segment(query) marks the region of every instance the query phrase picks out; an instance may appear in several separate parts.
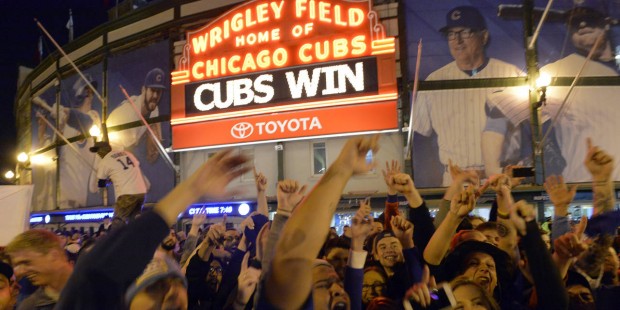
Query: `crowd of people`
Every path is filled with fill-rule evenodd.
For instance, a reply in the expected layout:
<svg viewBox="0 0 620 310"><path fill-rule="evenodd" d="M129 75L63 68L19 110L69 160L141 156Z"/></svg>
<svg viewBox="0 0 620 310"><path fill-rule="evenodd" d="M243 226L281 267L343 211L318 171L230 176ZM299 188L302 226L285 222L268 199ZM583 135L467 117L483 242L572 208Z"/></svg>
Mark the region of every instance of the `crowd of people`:
<svg viewBox="0 0 620 310"><path fill-rule="evenodd" d="M188 232L176 232L171 228L189 205L200 199L220 199L228 196L228 183L251 169L243 156L229 150L217 153L150 210L123 225L102 224L100 236L83 242L78 234L61 238L49 230L31 229L17 236L4 248L0 265L0 309L505 309L617 309L619 287L616 233L620 211L615 209L614 188L610 177L614 167L614 159L587 140L588 153L583 163L592 176L594 215L572 224L567 210L576 193L576 187L566 185L561 177L549 176L544 186L554 207L554 215L549 233L537 222L534 207L526 201L514 201L511 192L520 180L507 174L496 174L480 187L477 172L450 165L451 181L434 218L409 174L403 173L397 161L388 161L382 171L388 190L384 211L378 218L372 218L369 198L362 201L350 225L340 237L330 226L344 188L350 177L368 172L377 165L366 160L367 151L377 152L379 136L350 138L324 175L310 191L293 179L277 182L277 211L271 221L268 217L266 191L268 183L263 174L254 170L257 193L257 211L251 214L236 228L226 225L226 218L205 228L206 214L198 211ZM489 220L471 214L480 196L491 191L496 196ZM407 208L399 208L399 194L405 197Z"/></svg>

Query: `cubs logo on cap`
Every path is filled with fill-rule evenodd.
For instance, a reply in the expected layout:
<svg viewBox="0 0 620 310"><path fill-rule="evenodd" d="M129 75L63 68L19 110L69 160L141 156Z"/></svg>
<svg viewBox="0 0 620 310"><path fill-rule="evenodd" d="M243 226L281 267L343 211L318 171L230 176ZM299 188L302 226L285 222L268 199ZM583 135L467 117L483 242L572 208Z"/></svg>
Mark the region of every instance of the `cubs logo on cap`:
<svg viewBox="0 0 620 310"><path fill-rule="evenodd" d="M166 87L165 78L165 74L163 70L159 68L154 68L147 73L145 80L144 86L148 88L164 89L168 88Z"/></svg>
<svg viewBox="0 0 620 310"><path fill-rule="evenodd" d="M461 27L474 29L479 30L487 29L486 23L484 18L478 9L474 7L470 6L460 6L454 8L447 13L446 18L446 26L442 27L439 31L444 32L448 31L450 28Z"/></svg>

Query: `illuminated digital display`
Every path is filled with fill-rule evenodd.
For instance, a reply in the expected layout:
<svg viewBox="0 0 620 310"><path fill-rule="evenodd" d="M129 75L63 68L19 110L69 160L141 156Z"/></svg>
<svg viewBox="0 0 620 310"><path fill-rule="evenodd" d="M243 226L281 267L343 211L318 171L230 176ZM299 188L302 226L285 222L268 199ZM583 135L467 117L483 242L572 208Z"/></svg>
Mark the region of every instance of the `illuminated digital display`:
<svg viewBox="0 0 620 310"><path fill-rule="evenodd" d="M95 213L88 213L78 214L80 213L72 214L68 214L64 216L64 220L68 222L77 221L97 221L102 220L106 216L113 218L114 213L112 212L99 212Z"/></svg>
<svg viewBox="0 0 620 310"><path fill-rule="evenodd" d="M251 212L255 207L250 204L243 202L238 203L216 204L194 204L182 214L187 217L192 217L196 214L202 211L207 214L207 217L219 217L224 215L237 216L244 216Z"/></svg>
<svg viewBox="0 0 620 310"><path fill-rule="evenodd" d="M309 65L269 71L261 74L251 74L186 84L185 89L185 97L186 111L188 115L229 111L239 108L247 109L263 107L269 104L282 103L299 100L318 99L340 95L367 94L377 93L378 88L376 76L377 72L376 59L369 57L316 65Z"/></svg>

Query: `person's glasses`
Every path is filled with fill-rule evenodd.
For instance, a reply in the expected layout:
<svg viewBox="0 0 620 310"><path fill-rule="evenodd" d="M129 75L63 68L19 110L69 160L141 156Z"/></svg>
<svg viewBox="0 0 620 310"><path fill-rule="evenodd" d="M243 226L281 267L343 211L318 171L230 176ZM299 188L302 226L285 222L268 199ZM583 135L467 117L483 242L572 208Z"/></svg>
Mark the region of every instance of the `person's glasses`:
<svg viewBox="0 0 620 310"><path fill-rule="evenodd" d="M461 39L468 39L472 37L477 31L473 29L468 28L457 31L449 31L445 32L445 35L448 41L452 41L457 39L457 37Z"/></svg>
<svg viewBox="0 0 620 310"><path fill-rule="evenodd" d="M209 272L212 273L222 273L223 270L222 267L210 267Z"/></svg>
<svg viewBox="0 0 620 310"><path fill-rule="evenodd" d="M385 284L380 282L375 282L372 284L364 284L362 288L364 292L365 291L370 291L368 290L378 291L379 289L383 289L385 286Z"/></svg>

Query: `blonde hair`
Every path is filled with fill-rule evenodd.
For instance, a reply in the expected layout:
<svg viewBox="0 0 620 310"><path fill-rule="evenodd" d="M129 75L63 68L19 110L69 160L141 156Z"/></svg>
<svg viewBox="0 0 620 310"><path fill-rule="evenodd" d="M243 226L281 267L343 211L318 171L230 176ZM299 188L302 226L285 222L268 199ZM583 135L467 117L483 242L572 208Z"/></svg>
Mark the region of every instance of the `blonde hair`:
<svg viewBox="0 0 620 310"><path fill-rule="evenodd" d="M493 297L484 289L479 285L468 278L464 276L459 276L449 283L453 291L457 289L458 287L463 286L469 285L475 287L480 293L485 301L485 305L486 309L493 310L501 310L501 309Z"/></svg>
<svg viewBox="0 0 620 310"><path fill-rule="evenodd" d="M53 250L58 250L62 252L63 250L60 244L60 239L53 233L49 231L41 229L33 229L24 232L18 235L6 246L5 251L9 256L13 253L26 250L40 252L38 253L46 254Z"/></svg>

